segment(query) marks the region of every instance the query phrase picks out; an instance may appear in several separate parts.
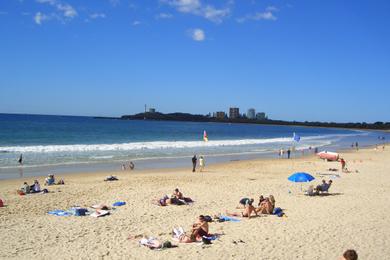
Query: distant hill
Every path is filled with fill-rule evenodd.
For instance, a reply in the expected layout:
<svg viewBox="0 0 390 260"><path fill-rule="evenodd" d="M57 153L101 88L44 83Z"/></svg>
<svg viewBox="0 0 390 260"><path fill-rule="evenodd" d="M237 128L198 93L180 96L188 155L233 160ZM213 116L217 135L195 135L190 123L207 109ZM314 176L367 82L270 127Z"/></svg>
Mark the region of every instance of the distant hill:
<svg viewBox="0 0 390 260"><path fill-rule="evenodd" d="M214 117L202 115L196 115L188 113L178 113L180 112L166 114L158 112L153 113L148 112L144 113L140 113L132 115L124 115L118 119L127 120L140 120L147 119L145 120L178 121L203 122L239 123L261 124L274 125L291 125L300 126L323 127L341 128L360 129L385 130L390 130L390 122L360 123L346 123L324 122L312 122L304 121L306 122L276 120L268 119L260 120L243 118L231 119L228 118L220 119Z"/></svg>

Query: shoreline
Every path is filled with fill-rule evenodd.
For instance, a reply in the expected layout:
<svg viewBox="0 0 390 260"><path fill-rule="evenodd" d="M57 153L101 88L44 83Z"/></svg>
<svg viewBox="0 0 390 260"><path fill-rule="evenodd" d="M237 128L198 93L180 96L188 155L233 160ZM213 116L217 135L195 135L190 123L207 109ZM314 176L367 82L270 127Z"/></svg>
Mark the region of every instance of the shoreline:
<svg viewBox="0 0 390 260"><path fill-rule="evenodd" d="M161 173L161 174L183 172L190 172L192 166L190 161L191 157L188 157L188 167L164 167L147 169L133 170L113 170L105 171L107 170L93 171L81 171L69 172L60 174L56 174L60 179L64 179L69 176L70 177L75 177L79 178L82 177L101 176L103 177L109 175L145 175ZM241 159L233 160L211 163L207 163L207 168L220 167L243 163L268 163L282 161L286 160L292 161L296 161L308 159L308 160L317 159L318 157L315 153L301 155L298 151L299 155L298 156L294 156L289 159L285 157L281 158L277 157L261 157L253 159ZM3 179L0 179L0 184L7 181L17 181L21 182L28 181L32 182L36 179L41 179L47 177L44 175L39 176L27 176ZM347 148L334 151L340 154L351 154L357 151L359 151L354 148ZM361 150L367 150L374 149L377 145L369 145L358 149ZM388 143L385 143L385 146L388 146Z"/></svg>

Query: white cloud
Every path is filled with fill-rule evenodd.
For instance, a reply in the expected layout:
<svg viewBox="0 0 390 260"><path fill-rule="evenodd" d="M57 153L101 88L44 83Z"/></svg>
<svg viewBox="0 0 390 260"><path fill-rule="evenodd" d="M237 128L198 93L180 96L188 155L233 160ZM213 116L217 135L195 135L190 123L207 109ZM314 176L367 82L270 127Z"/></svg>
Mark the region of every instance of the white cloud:
<svg viewBox="0 0 390 260"><path fill-rule="evenodd" d="M247 15L243 17L237 19L236 18L237 22L242 23L248 20L252 20L257 21L261 20L276 21L277 19L273 12L269 11L265 11L263 12L258 12L253 15Z"/></svg>
<svg viewBox="0 0 390 260"><path fill-rule="evenodd" d="M106 18L106 15L103 13L93 13L88 16L92 19L105 18Z"/></svg>
<svg viewBox="0 0 390 260"><path fill-rule="evenodd" d="M61 14L53 14L52 16L56 17L60 20L64 21L65 20L60 18L62 17L68 20L70 20L74 18L78 15L77 11L69 4L60 2L59 0L37 0L35 1L41 4L47 4L53 6L56 10L56 11L60 13Z"/></svg>
<svg viewBox="0 0 390 260"><path fill-rule="evenodd" d="M141 24L141 22L137 20L132 23L133 26L137 26Z"/></svg>
<svg viewBox="0 0 390 260"><path fill-rule="evenodd" d="M120 4L120 0L109 0L110 4L115 7L119 5Z"/></svg>
<svg viewBox="0 0 390 260"><path fill-rule="evenodd" d="M277 20L277 18L272 12L268 11L264 12L256 13L254 17L252 18L255 20Z"/></svg>
<svg viewBox="0 0 390 260"><path fill-rule="evenodd" d="M268 6L266 9L266 11L273 12L278 12L279 10L277 7L273 6Z"/></svg>
<svg viewBox="0 0 390 260"><path fill-rule="evenodd" d="M58 10L63 12L63 16L69 18L73 18L78 15L77 14L76 10L74 8L68 4L57 4L57 8Z"/></svg>
<svg viewBox="0 0 390 260"><path fill-rule="evenodd" d="M171 6L175 8L178 12L191 14L204 17L205 18L216 23L220 23L230 14L230 10L228 7L224 8L218 9L211 5L205 5L199 0L159 0L163 3ZM228 0L227 5L231 5L234 3Z"/></svg>
<svg viewBox="0 0 390 260"><path fill-rule="evenodd" d="M205 32L202 29L196 28L197 29L193 29L189 30L189 34L192 39L196 41L204 41L206 38Z"/></svg>
<svg viewBox="0 0 390 260"><path fill-rule="evenodd" d="M168 19L173 18L173 15L169 13L161 13L157 15L156 14L156 19Z"/></svg>
<svg viewBox="0 0 390 260"><path fill-rule="evenodd" d="M43 21L49 20L50 18L50 17L46 15L41 13L42 12L37 12L34 17L34 20L36 24L41 25Z"/></svg>
<svg viewBox="0 0 390 260"><path fill-rule="evenodd" d="M161 1L164 2L176 8L179 12L188 13L193 13L200 9L201 5L200 1L198 0L165 0Z"/></svg>
<svg viewBox="0 0 390 260"><path fill-rule="evenodd" d="M227 17L230 13L230 9L229 8L221 9L217 9L211 6L206 6L203 10L203 15L205 18L218 23L222 22L223 18Z"/></svg>

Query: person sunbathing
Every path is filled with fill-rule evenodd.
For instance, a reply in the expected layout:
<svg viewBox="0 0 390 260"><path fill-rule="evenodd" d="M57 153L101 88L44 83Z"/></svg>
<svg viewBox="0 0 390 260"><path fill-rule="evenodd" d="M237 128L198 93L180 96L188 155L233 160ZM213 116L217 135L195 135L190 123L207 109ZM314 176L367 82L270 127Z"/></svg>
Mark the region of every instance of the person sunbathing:
<svg viewBox="0 0 390 260"><path fill-rule="evenodd" d="M254 201L254 199L252 198L242 198L241 200L240 198L239 205L235 208L240 209L246 208L244 207L249 204L252 205Z"/></svg>
<svg viewBox="0 0 390 260"><path fill-rule="evenodd" d="M24 182L24 183L20 190L22 192L25 194L31 193L30 192L31 187L29 186L27 182Z"/></svg>
<svg viewBox="0 0 390 260"><path fill-rule="evenodd" d="M39 180L35 180L33 185L31 186L30 187L30 191L34 193L42 192L41 191L40 185L38 181Z"/></svg>
<svg viewBox="0 0 390 260"><path fill-rule="evenodd" d="M182 192L180 192L178 188L176 188L173 193L172 196L173 197L177 198L178 199L184 199Z"/></svg>
<svg viewBox="0 0 390 260"><path fill-rule="evenodd" d="M241 217L245 217L250 218L253 212L256 216L258 215L256 211L256 210L252 204L253 203L247 203L245 206L244 211L240 213L230 213L226 211L226 215L230 216Z"/></svg>
<svg viewBox="0 0 390 260"><path fill-rule="evenodd" d="M259 208L261 204L265 199L263 195L260 195L259 200L258 206Z"/></svg>
<svg viewBox="0 0 390 260"><path fill-rule="evenodd" d="M273 195L270 195L270 196L264 199L264 200L256 210L256 213L263 214L272 214L275 207L275 200Z"/></svg>
<svg viewBox="0 0 390 260"><path fill-rule="evenodd" d="M329 189L332 183L332 180L329 180L329 181L327 184L325 180L322 180L322 184L321 185L317 185L316 189L315 189L317 194L319 194L321 192L328 192Z"/></svg>
<svg viewBox="0 0 390 260"><path fill-rule="evenodd" d="M180 243L185 243L198 242L202 241L203 236L209 236L209 227L208 223L203 215L200 215L197 220L193 225L191 230L191 234L189 236L185 234L179 234L179 238L178 238Z"/></svg>

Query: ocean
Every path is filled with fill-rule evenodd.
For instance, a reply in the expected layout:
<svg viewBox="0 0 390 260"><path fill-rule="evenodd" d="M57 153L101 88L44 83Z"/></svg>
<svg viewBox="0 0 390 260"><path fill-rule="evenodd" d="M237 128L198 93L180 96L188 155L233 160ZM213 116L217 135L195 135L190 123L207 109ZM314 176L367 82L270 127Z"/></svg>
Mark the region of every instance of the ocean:
<svg viewBox="0 0 390 260"><path fill-rule="evenodd" d="M133 161L138 169L181 167L190 167L190 158L195 154L205 156L207 163L249 159L264 157L278 157L277 151L294 146L297 151L292 156L302 156L302 149L307 154L316 147L320 150L337 150L349 148L352 143L358 142L360 147L381 143L377 136L385 136L387 140L390 135L384 132L325 128L244 124L210 123L134 120L97 119L90 117L34 115L10 114L0 114L0 179L47 175L49 173L59 173L120 170L122 164ZM207 131L209 142L203 142L203 131ZM293 133L301 137L299 142L293 141ZM19 165L18 158L23 154L23 165Z"/></svg>

